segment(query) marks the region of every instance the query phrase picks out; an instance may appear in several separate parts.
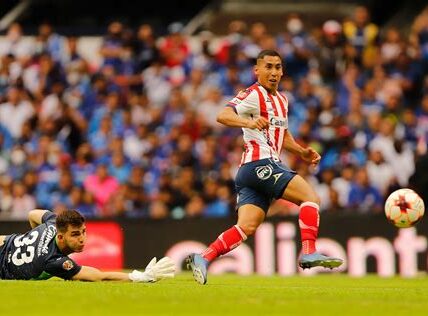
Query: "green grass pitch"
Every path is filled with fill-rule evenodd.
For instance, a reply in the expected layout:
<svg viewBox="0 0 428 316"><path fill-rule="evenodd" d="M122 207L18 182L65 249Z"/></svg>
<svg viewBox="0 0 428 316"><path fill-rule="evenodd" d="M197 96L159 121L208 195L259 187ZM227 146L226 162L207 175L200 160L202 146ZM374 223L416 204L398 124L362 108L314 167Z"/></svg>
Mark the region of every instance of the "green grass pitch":
<svg viewBox="0 0 428 316"><path fill-rule="evenodd" d="M428 278L424 276L414 279L369 277L361 278L352 278L345 275L331 275L284 277L239 276L235 275L209 276L209 284L202 286L193 281L192 276L188 273L184 273L171 280L166 280L153 284L140 284L109 282L92 283L78 282L65 282L59 279L47 281L0 281L0 315L184 315L341 315L428 315Z"/></svg>

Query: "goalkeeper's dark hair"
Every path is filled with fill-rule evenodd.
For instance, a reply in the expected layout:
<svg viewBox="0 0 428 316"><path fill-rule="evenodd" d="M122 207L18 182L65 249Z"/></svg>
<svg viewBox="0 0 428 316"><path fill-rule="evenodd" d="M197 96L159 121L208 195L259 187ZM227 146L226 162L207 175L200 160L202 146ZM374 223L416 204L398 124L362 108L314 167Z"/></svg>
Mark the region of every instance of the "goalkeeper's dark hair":
<svg viewBox="0 0 428 316"><path fill-rule="evenodd" d="M266 56L274 56L279 57L282 61L282 58L280 54L277 51L273 50L263 50L258 54L257 59L257 60L261 60L262 59Z"/></svg>
<svg viewBox="0 0 428 316"><path fill-rule="evenodd" d="M64 210L57 215L56 220L56 227L59 232L64 233L67 231L69 225L70 226L74 227L78 227L82 226L85 222L84 218L78 211L74 210Z"/></svg>

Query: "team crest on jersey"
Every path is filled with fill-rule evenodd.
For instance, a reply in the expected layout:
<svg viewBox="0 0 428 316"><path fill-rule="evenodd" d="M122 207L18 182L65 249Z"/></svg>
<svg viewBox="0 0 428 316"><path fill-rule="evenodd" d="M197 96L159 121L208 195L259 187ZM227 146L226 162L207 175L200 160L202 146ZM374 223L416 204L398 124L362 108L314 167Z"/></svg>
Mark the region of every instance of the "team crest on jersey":
<svg viewBox="0 0 428 316"><path fill-rule="evenodd" d="M74 266L73 262L71 260L68 260L64 261L62 265L63 269L67 270L67 271L71 270Z"/></svg>
<svg viewBox="0 0 428 316"><path fill-rule="evenodd" d="M230 105L235 106L239 104L251 93L251 89L244 89L246 90L241 90L232 100L227 103Z"/></svg>
<svg viewBox="0 0 428 316"><path fill-rule="evenodd" d="M237 94L236 98L240 99L241 100L245 99L250 93L251 91L248 89L244 90L242 90Z"/></svg>
<svg viewBox="0 0 428 316"><path fill-rule="evenodd" d="M273 169L271 165L265 165L263 166L259 166L255 168L256 174L259 179L263 180L267 180L272 175L273 171Z"/></svg>

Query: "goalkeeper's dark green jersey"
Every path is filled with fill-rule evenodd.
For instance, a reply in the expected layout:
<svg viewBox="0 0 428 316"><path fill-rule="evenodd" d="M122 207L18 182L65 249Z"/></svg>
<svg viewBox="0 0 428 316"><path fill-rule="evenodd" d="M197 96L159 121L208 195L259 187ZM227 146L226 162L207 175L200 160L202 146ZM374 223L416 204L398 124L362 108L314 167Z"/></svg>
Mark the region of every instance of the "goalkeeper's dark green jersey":
<svg viewBox="0 0 428 316"><path fill-rule="evenodd" d="M42 218L42 224L24 234L14 234L7 236L4 245L0 247L0 279L20 279L24 280L37 279L46 279L55 276L65 279L70 279L80 271L81 267L70 258L62 253L59 249L56 243L56 231L55 221L56 215L51 212L46 212Z"/></svg>

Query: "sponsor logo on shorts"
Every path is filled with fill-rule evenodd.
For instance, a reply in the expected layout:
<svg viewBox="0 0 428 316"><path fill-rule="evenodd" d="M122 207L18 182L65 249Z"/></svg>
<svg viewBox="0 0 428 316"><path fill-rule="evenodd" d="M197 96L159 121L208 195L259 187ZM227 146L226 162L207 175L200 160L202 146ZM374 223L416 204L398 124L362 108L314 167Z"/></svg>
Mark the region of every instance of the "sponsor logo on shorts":
<svg viewBox="0 0 428 316"><path fill-rule="evenodd" d="M283 174L284 173L278 173L273 175L274 179L275 179L274 183L275 185L278 180Z"/></svg>
<svg viewBox="0 0 428 316"><path fill-rule="evenodd" d="M64 261L62 265L63 269L67 270L67 271L71 270L74 266L73 262L71 260L68 260Z"/></svg>
<svg viewBox="0 0 428 316"><path fill-rule="evenodd" d="M256 174L258 178L262 180L266 180L272 175L273 171L273 169L271 165L266 165L264 166L260 166L255 168Z"/></svg>

